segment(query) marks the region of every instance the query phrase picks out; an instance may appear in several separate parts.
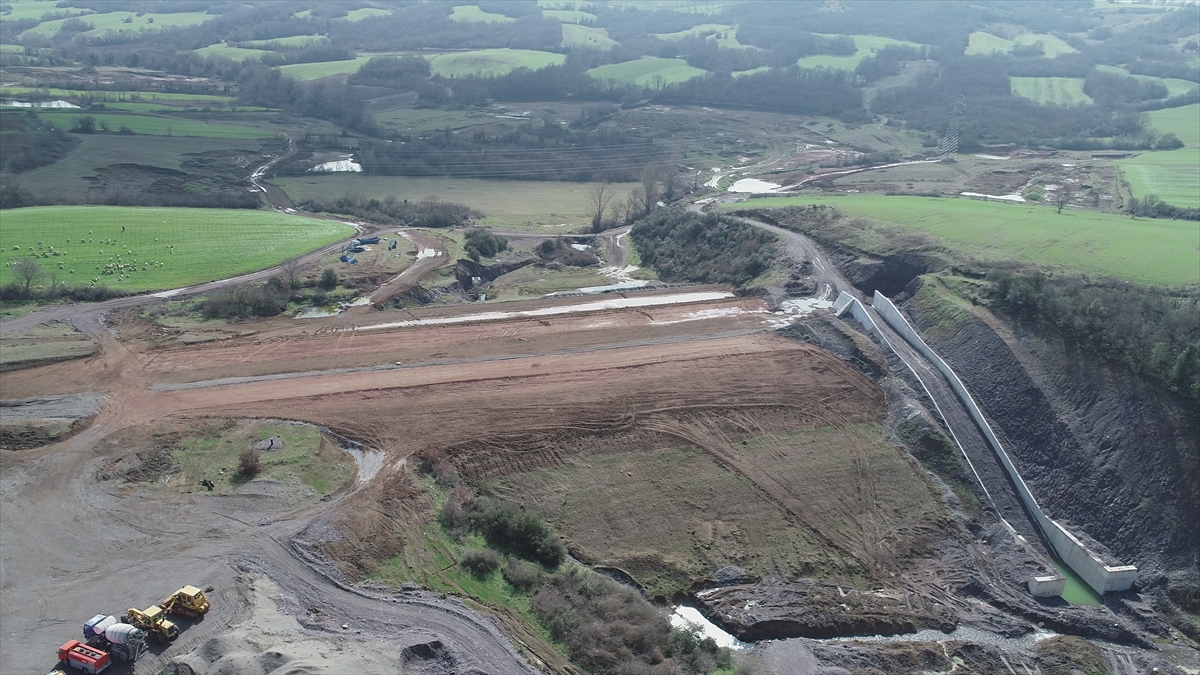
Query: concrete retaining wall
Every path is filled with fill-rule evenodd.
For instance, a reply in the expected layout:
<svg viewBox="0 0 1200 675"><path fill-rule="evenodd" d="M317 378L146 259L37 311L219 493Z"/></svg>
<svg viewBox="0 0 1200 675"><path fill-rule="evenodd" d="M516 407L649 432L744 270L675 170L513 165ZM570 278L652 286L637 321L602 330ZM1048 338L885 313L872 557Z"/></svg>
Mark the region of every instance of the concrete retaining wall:
<svg viewBox="0 0 1200 675"><path fill-rule="evenodd" d="M967 389L946 362L929 347L890 300L876 290L873 306L883 319L907 341L927 358L945 377L982 432L1016 488L1018 495L1058 557L1073 570L1098 593L1127 590L1133 584L1137 570L1135 566L1109 566L1089 550L1073 535L1059 524L1045 515Z"/></svg>

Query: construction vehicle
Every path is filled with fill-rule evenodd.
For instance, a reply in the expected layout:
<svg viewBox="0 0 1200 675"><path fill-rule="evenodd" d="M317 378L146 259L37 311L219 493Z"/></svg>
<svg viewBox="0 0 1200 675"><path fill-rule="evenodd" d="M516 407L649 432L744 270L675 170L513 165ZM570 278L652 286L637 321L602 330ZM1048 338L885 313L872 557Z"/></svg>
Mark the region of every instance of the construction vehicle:
<svg viewBox="0 0 1200 675"><path fill-rule="evenodd" d="M126 622L135 626L143 631L153 639L161 643L175 639L179 633L177 626L166 618L162 608L156 605L143 611L135 608L128 609L125 616Z"/></svg>
<svg viewBox="0 0 1200 675"><path fill-rule="evenodd" d="M59 660L89 675L95 675L103 671L110 666L112 662L109 654L96 648L85 645L76 640L71 640L58 649L58 656Z"/></svg>
<svg viewBox="0 0 1200 675"><path fill-rule="evenodd" d="M147 649L145 632L131 624L118 622L116 617L99 614L86 621L83 631L88 647L101 650L123 661L135 662L145 654Z"/></svg>
<svg viewBox="0 0 1200 675"><path fill-rule="evenodd" d="M163 600L159 605L163 611L169 614L177 614L185 616L191 619L198 619L209 611L210 606L204 592L199 588L190 585L186 585Z"/></svg>

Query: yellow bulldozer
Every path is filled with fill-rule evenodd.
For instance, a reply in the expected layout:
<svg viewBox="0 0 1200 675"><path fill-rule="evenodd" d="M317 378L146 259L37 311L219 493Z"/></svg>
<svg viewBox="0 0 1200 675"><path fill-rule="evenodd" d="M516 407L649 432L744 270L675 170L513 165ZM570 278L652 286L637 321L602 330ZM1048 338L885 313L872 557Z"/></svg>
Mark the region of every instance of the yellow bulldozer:
<svg viewBox="0 0 1200 675"><path fill-rule="evenodd" d="M127 622L144 631L153 639L161 643L175 639L179 633L177 626L172 622L166 619L162 608L158 606L152 606L144 611L133 608L128 609L125 617Z"/></svg>
<svg viewBox="0 0 1200 675"><path fill-rule="evenodd" d="M198 619L209 611L210 605L203 590L194 586L186 585L163 600L158 606L166 613L183 615L191 619Z"/></svg>

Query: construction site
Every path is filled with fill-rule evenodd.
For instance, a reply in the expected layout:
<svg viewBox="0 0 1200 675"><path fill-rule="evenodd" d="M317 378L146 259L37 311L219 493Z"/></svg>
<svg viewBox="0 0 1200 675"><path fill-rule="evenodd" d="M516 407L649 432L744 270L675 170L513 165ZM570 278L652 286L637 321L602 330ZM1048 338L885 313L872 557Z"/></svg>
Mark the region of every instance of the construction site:
<svg viewBox="0 0 1200 675"><path fill-rule="evenodd" d="M811 297L779 289L744 297L723 286L692 286L398 310L362 303L320 320L276 318L171 331L147 316L153 296L55 308L3 323L4 339L34 341L48 323L95 347L93 354L6 371L3 470L3 622L6 641L0 671L37 672L64 666L84 672L208 673L389 672L436 673L582 672L527 617L504 602L492 602L454 576L456 551L436 525L448 484L503 500L539 517L564 539L572 563L614 575L660 606L688 604L753 648L738 653L749 672L911 672L911 663L966 665L969 672L1041 672L1045 648L1082 635L1113 673L1164 672L1197 658L1193 649L1155 646L1153 611L1129 588L1137 571L1104 549L1104 563L1126 575L1099 603L1065 602L1064 587L1087 572L1053 565L1066 555L1022 502L1020 477L1007 476L969 408L889 301L864 295L805 237L760 223L780 236ZM971 471L959 485L927 469L912 451L940 439ZM388 297L416 284L449 260L429 254L386 283ZM432 457L443 467L435 484L417 468ZM141 605L182 582L190 584L147 610ZM238 463L249 451L263 464L254 476Z"/></svg>

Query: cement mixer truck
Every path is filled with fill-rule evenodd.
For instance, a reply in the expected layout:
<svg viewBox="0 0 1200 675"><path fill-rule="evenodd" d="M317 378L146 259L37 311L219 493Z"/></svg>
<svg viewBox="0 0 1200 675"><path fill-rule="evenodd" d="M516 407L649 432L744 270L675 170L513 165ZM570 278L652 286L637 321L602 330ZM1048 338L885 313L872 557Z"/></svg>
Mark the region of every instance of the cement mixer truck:
<svg viewBox="0 0 1200 675"><path fill-rule="evenodd" d="M123 661L135 662L145 654L147 649L145 632L132 624L118 622L117 617L100 614L85 622L83 632L89 646L102 650Z"/></svg>

